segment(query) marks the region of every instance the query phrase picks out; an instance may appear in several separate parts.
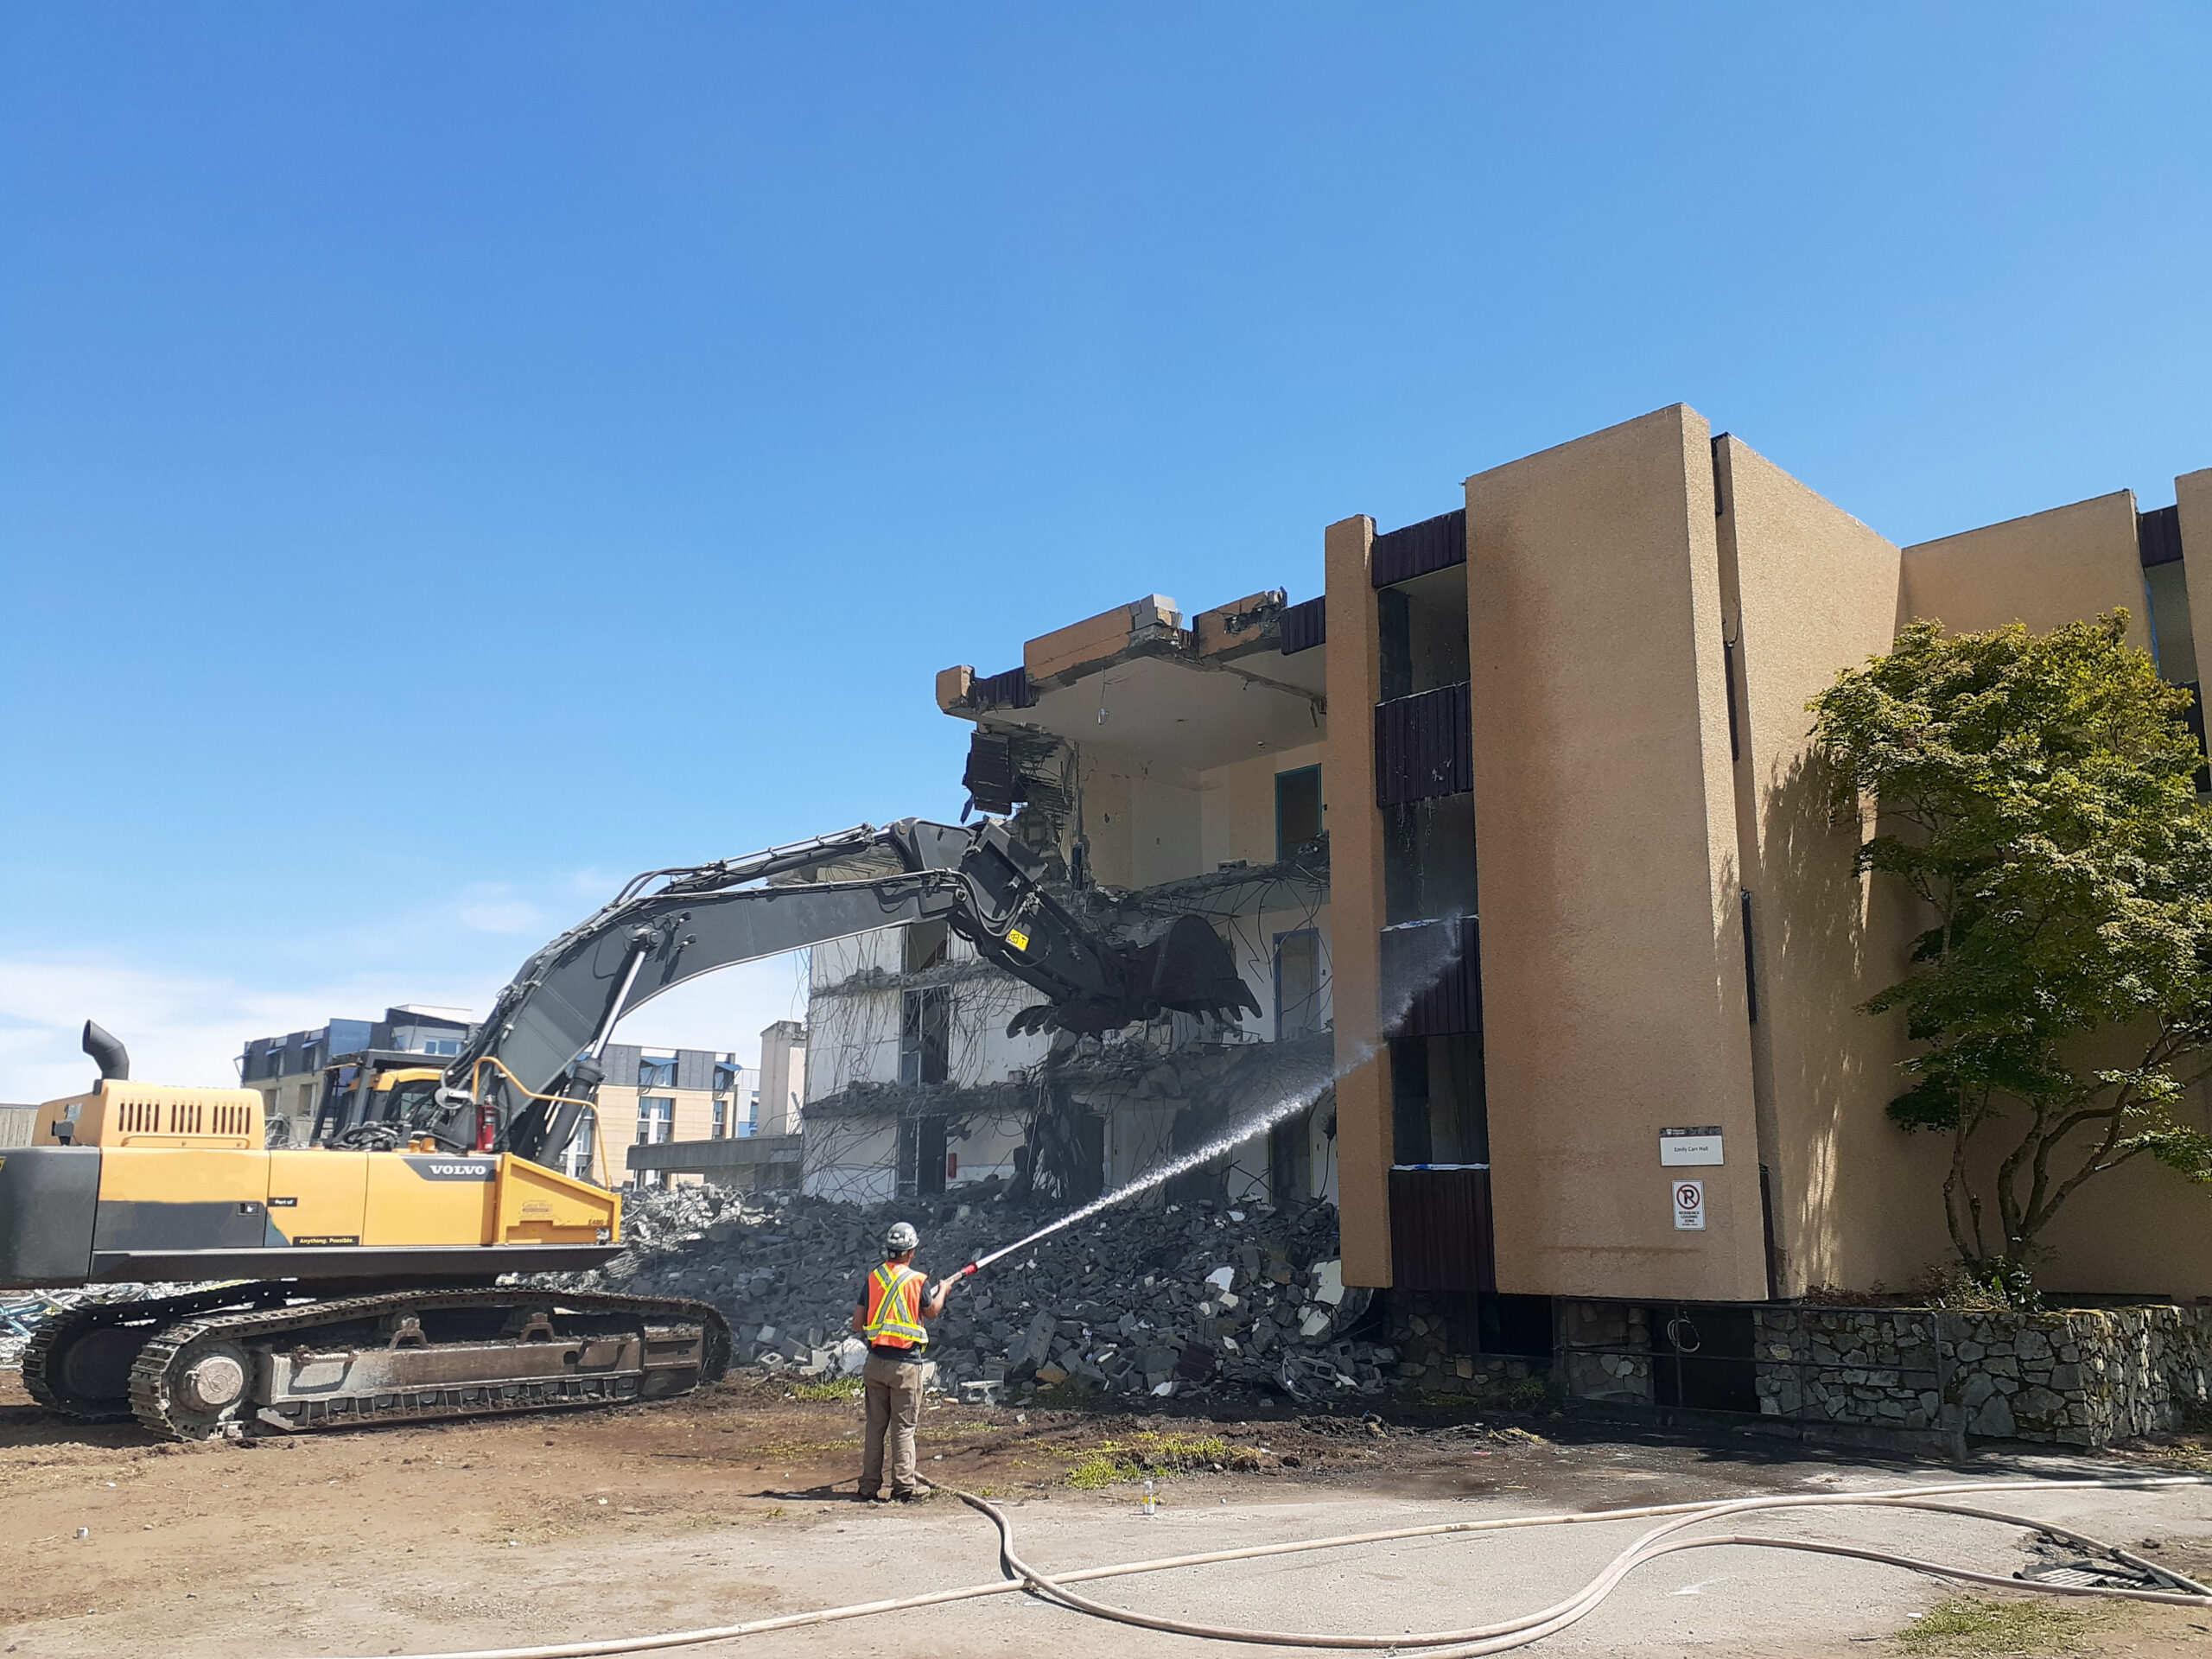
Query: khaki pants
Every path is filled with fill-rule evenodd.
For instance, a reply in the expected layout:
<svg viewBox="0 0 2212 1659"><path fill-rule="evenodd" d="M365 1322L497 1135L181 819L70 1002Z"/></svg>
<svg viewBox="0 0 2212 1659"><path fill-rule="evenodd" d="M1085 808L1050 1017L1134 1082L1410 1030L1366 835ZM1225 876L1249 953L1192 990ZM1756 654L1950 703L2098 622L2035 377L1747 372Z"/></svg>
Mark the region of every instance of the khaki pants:
<svg viewBox="0 0 2212 1659"><path fill-rule="evenodd" d="M858 1486L861 1496L871 1498L881 1489L887 1435L890 1440L891 1492L896 1497L916 1491L916 1427L922 1398L924 1368L919 1361L900 1363L871 1352L863 1370L866 1413L863 1468Z"/></svg>

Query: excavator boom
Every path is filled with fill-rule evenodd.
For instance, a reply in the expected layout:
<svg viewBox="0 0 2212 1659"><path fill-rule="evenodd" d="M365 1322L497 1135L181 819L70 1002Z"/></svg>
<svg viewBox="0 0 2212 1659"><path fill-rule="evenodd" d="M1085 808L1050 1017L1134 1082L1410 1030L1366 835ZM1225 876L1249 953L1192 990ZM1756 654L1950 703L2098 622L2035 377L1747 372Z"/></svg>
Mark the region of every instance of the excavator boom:
<svg viewBox="0 0 2212 1659"><path fill-rule="evenodd" d="M501 1274L596 1266L618 1250L621 1198L551 1168L596 1097L601 1058L620 1018L660 994L709 970L891 925L941 918L988 960L1043 994L1011 1029L1104 1032L1171 1010L1227 1017L1259 1008L1213 928L1191 914L1142 942L1086 925L1046 887L1045 867L998 821L963 829L909 819L880 830L867 826L711 865L648 872L530 958L424 1105L428 1078L360 1068L344 1116L377 1096L385 1118L330 1127L329 1145L270 1147L255 1090L160 1088L131 1082L124 1046L88 1023L84 1043L102 1074L92 1091L41 1108L34 1147L0 1159L0 1285L47 1286L151 1280L234 1281L157 1301L92 1305L48 1320L25 1356L24 1386L51 1411L87 1419L129 1417L180 1438L618 1402L677 1394L721 1375L731 1352L728 1324L706 1304L499 1283Z"/></svg>
<svg viewBox="0 0 2212 1659"><path fill-rule="evenodd" d="M1017 1028L1104 1032L1171 1010L1227 1017L1259 1008L1218 935L1199 918L1186 915L1147 944L1124 940L1082 923L1047 890L1040 862L995 820L965 830L911 818L880 830L867 826L715 865L652 872L631 881L611 904L534 955L504 990L477 1036L447 1071L454 1103L492 1102L505 1128L502 1147L524 1158L543 1159L566 1147L601 1077L598 1061L621 1017L675 986L718 969L894 925L942 918L989 961L1043 993L1047 1001L1017 1016Z"/></svg>

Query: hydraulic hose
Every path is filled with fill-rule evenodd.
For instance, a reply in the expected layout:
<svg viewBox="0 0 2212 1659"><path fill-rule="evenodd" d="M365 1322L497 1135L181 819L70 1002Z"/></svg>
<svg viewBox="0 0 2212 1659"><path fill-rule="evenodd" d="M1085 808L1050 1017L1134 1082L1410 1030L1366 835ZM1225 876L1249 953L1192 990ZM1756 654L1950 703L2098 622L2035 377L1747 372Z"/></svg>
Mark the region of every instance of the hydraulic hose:
<svg viewBox="0 0 2212 1659"><path fill-rule="evenodd" d="M1967 1516L2062 1536L2100 1554L2114 1555L2108 1546L2031 1518L1898 1493L1878 1495L1838 1494L1753 1498L1703 1506L1656 1527L1624 1548L1591 1584L1549 1608L1498 1624L1452 1630L1370 1637L1284 1631L1207 1624L1139 1613L1084 1598L1022 1561L1013 1550L1011 1522L992 1505L963 1492L962 1498L990 1517L1000 1530L1001 1562L1035 1590L1071 1609L1141 1627L1214 1640L1266 1645L1357 1649L1441 1649L1470 1655L1503 1651L1494 1643L1512 1636L1512 1647L1563 1628L1592 1610L1628 1573L1663 1554L1724 1543L1796 1548L1819 1553L1842 1554L1968 1581L2016 1588L2023 1582L1877 1551L1754 1535L1731 1535L1660 1541L1684 1529L1721 1517L1773 1510L1838 1507L1902 1508ZM2212 1595L2114 1589L2112 1595L2186 1605L2212 1605Z"/></svg>
<svg viewBox="0 0 2212 1659"><path fill-rule="evenodd" d="M2212 1609L2212 1589L2110 1545L2045 1521L1942 1500L2037 1491L2202 1490L2212 1484L2201 1478L2179 1476L2136 1479L1965 1483L1856 1493L1830 1493L1692 1503L1440 1523L1242 1548L1048 1574L1026 1563L1014 1552L1012 1522L988 1501L963 1491L954 1494L994 1522L1007 1579L899 1598L828 1608L720 1626L569 1643L398 1656L398 1659L585 1659L708 1643L1026 1590L1076 1611L1118 1623L1211 1639L1261 1644L1356 1649L1421 1648L1427 1659L1469 1659L1522 1647L1564 1629L1594 1610L1630 1573L1669 1554L1722 1545L1788 1549L1866 1560L1959 1582L2068 1596L2121 1599ZM1619 1553L1580 1591L1543 1610L1497 1624L1451 1631L1380 1637L1253 1630L1166 1619L1099 1603L1066 1587L1082 1582L1265 1557L1411 1539L1667 1517ZM1838 1507L1901 1508L1985 1519L2050 1535L2186 1588L2171 1592L2017 1580L1868 1548L1754 1534L1673 1535L1702 1522L1750 1513Z"/></svg>

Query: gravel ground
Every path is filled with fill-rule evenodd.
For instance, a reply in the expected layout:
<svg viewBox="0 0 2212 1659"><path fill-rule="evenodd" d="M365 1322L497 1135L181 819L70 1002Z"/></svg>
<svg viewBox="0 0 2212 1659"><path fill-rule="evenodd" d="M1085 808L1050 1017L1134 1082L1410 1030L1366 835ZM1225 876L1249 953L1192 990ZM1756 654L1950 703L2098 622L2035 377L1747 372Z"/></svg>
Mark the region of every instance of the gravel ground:
<svg viewBox="0 0 2212 1659"><path fill-rule="evenodd" d="M944 1494L917 1506L863 1506L849 1496L858 1459L856 1403L791 1398L788 1382L740 1379L658 1407L320 1434L243 1446L159 1445L130 1427L58 1425L0 1389L0 1548L19 1569L0 1585L0 1648L62 1659L145 1651L180 1656L386 1655L654 1631L996 1578L994 1538L981 1517ZM1024 1549L1041 1565L1062 1567L1426 1521L1945 1479L1943 1465L1804 1454L1746 1438L1620 1440L1559 1422L1402 1425L1303 1409L1241 1415L1174 1401L1141 1413L991 1409L942 1401L924 1417L924 1472L1010 1503ZM1370 1548L1109 1583L1106 1600L1225 1619L1356 1631L1449 1625L1528 1609L1580 1580L1617 1546L1616 1527ZM1632 1580L1599 1613L1537 1650L1564 1654L1874 1654L1952 1592L1906 1573L1818 1558L1724 1549L1674 1557ZM915 1614L797 1631L704 1653L934 1656L1095 1649L1128 1656L1202 1652L1190 1639L1112 1629L1014 1594ZM2179 1494L2037 1497L2022 1507L2132 1544L2200 1577L2212 1571L2212 1487ZM1890 1516L1772 1521L1777 1529L1865 1538L2007 1573L2037 1559L2015 1534L1969 1521ZM2067 1636L2075 1652L2173 1656L2206 1652L2212 1618L2116 1611ZM1983 1457L1979 1476L2180 1467L2187 1448L2130 1462ZM1141 1517L1144 1462L1163 1501L1154 1519Z"/></svg>

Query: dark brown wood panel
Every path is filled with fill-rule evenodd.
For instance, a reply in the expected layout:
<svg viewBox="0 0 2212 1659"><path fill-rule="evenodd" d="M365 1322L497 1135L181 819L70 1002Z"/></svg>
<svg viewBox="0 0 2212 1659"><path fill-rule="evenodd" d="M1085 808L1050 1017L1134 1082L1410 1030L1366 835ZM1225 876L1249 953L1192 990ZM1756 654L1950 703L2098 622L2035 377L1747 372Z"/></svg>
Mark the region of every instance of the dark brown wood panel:
<svg viewBox="0 0 2212 1659"><path fill-rule="evenodd" d="M1492 1226L1488 1171L1480 1169L1431 1170L1393 1169L1389 1177L1394 1288L1411 1291L1495 1293L1496 1287Z"/></svg>

